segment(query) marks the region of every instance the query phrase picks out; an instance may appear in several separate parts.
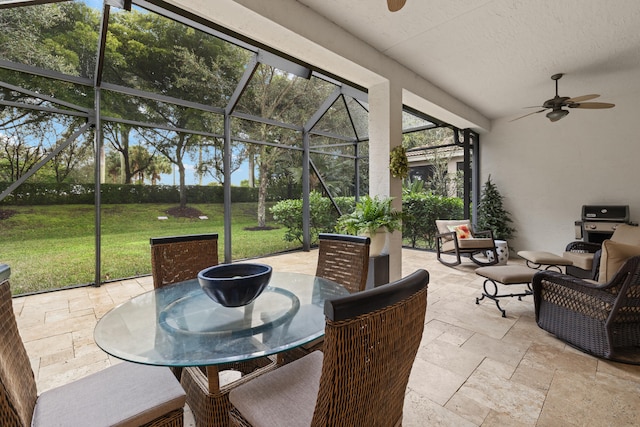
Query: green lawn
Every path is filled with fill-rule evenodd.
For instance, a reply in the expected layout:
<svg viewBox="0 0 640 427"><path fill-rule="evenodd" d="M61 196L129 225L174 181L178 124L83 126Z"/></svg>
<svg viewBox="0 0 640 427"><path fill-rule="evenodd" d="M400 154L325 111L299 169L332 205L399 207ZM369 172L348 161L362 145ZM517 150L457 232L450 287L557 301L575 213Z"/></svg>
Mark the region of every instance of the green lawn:
<svg viewBox="0 0 640 427"><path fill-rule="evenodd" d="M16 212L8 218L0 220L0 263L10 264L11 270L12 293L19 294L94 282L95 271L95 215L93 205L54 205L50 206L13 206L0 208ZM223 208L222 204L197 204L188 206L200 210L208 219L173 217L159 221L158 216L167 216L166 211L175 205L163 204L129 204L125 205L103 205L101 213L102 234L101 243L101 277L102 281L151 274L149 237L218 232L220 261L224 261ZM257 226L255 203L239 203L232 205L232 256L234 260L256 257L301 247L300 243L283 241L285 230L274 223L267 224L274 229L251 230Z"/></svg>

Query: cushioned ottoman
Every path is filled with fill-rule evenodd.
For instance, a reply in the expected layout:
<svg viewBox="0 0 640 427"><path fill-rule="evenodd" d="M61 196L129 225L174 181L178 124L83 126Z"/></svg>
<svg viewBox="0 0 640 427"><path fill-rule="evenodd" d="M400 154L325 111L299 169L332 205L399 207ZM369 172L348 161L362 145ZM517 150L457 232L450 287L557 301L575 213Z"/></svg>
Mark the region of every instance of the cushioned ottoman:
<svg viewBox="0 0 640 427"><path fill-rule="evenodd" d="M516 254L526 260L526 265L531 268L538 269L543 265L547 266L544 270L549 270L550 268L554 268L561 272L560 266L569 266L574 264L572 260L549 252L541 251L520 251Z"/></svg>
<svg viewBox="0 0 640 427"><path fill-rule="evenodd" d="M506 317L506 311L500 307L499 298L510 297L518 297L519 301L523 296L532 295L531 281L534 275L537 271L520 265L501 265L495 266L480 267L475 270L476 274L486 278L483 285L483 292L481 297L476 299L476 305L486 297L493 300L496 304L497 308L501 311L502 317ZM498 283L502 285L509 285L526 284L526 289L520 293L498 294Z"/></svg>

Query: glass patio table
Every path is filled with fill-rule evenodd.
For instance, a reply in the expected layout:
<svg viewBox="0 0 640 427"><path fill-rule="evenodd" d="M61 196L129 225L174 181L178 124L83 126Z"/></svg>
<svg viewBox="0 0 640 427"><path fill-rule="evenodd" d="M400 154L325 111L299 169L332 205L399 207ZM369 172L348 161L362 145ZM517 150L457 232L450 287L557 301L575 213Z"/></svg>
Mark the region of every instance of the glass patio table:
<svg viewBox="0 0 640 427"><path fill-rule="evenodd" d="M94 331L95 342L105 352L117 358L143 364L175 367L198 366L213 366L231 362L244 361L275 354L297 347L323 336L325 323L324 316L324 300L349 294L345 288L334 282L310 275L274 271L269 284L262 294L249 305L231 308L222 306L206 296L196 279L170 285L144 293L116 307L102 317L97 324Z"/></svg>

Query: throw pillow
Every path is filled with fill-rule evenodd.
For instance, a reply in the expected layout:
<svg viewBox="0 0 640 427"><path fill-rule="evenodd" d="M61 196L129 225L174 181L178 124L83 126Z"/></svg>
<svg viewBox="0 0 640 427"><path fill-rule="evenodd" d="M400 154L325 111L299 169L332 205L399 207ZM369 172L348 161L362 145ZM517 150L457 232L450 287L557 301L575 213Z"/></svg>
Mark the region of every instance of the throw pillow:
<svg viewBox="0 0 640 427"><path fill-rule="evenodd" d="M469 228L466 224L460 224L462 225L452 226L454 225L447 226L450 231L455 231L458 239L465 239L472 238L471 230Z"/></svg>
<svg viewBox="0 0 640 427"><path fill-rule="evenodd" d="M602 245L602 248L598 281L601 283L606 283L610 281L628 258L640 255L640 246L624 244L609 240L605 240Z"/></svg>

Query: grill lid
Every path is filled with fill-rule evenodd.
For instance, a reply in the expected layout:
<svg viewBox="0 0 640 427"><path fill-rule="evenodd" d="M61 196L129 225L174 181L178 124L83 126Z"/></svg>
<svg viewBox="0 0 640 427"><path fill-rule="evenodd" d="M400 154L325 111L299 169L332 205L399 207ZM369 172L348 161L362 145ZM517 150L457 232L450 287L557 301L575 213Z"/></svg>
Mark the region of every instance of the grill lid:
<svg viewBox="0 0 640 427"><path fill-rule="evenodd" d="M582 205L582 219L590 221L606 221L629 222L629 205L616 205Z"/></svg>

